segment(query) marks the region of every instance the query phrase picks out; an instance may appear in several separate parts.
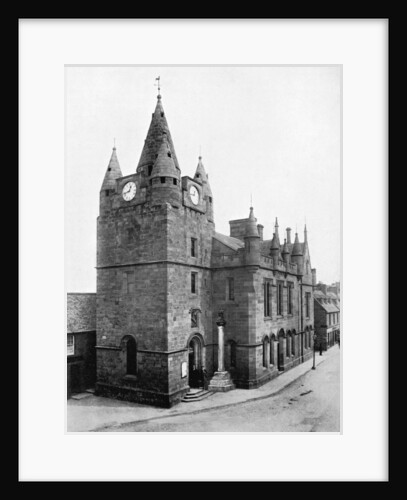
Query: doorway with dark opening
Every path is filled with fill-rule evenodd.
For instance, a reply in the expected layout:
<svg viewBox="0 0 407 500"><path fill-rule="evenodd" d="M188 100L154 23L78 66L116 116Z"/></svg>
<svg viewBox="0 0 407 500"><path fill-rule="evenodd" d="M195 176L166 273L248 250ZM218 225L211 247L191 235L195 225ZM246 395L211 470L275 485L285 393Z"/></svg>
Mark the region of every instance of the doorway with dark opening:
<svg viewBox="0 0 407 500"><path fill-rule="evenodd" d="M202 348L200 339L196 335L189 341L188 352L189 378L189 386L192 388L199 388L203 387L202 360Z"/></svg>

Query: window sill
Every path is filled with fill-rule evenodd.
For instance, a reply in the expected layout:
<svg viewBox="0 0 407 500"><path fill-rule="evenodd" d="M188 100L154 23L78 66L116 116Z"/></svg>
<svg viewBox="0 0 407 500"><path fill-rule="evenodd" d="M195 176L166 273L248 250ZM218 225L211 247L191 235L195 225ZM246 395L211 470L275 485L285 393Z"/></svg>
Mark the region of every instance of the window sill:
<svg viewBox="0 0 407 500"><path fill-rule="evenodd" d="M271 321L272 319L273 318L269 316L265 316L267 317L264 317L264 321Z"/></svg>
<svg viewBox="0 0 407 500"><path fill-rule="evenodd" d="M136 376L138 375L134 375L128 374L123 377L124 382L125 381L136 381L138 377Z"/></svg>

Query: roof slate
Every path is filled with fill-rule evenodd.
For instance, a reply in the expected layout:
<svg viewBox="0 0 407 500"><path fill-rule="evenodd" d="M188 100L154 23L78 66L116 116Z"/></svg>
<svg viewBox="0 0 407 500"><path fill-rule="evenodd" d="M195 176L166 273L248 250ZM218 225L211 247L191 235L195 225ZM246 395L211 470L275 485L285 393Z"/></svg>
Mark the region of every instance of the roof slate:
<svg viewBox="0 0 407 500"><path fill-rule="evenodd" d="M222 233L215 232L213 237L217 240L223 244L236 251L240 248L244 248L244 243L240 240L236 238L221 234Z"/></svg>

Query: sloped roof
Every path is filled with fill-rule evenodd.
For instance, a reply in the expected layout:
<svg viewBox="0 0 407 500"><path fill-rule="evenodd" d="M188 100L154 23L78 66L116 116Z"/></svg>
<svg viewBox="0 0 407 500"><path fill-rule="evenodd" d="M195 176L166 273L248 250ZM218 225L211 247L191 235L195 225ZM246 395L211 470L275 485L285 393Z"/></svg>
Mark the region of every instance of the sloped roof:
<svg viewBox="0 0 407 500"><path fill-rule="evenodd" d="M222 233L215 232L213 238L220 242L231 249L236 251L240 248L244 248L244 243L240 240L236 238L221 234Z"/></svg>
<svg viewBox="0 0 407 500"><path fill-rule="evenodd" d="M318 302L323 309L327 312L329 313L334 312L340 312L340 310L336 305L328 303L324 303L319 301Z"/></svg>
<svg viewBox="0 0 407 500"><path fill-rule="evenodd" d="M71 333L89 331L96 331L96 293L67 293L67 333Z"/></svg>

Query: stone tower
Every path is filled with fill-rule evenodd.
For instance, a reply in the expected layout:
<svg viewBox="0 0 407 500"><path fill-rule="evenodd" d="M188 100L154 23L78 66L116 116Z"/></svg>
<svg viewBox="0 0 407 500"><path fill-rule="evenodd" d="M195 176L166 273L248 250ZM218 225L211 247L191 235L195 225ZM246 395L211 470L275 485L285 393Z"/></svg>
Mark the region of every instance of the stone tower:
<svg viewBox="0 0 407 500"><path fill-rule="evenodd" d="M212 276L210 268L212 241L214 230L213 199L207 176L200 157L194 178L182 176L160 95L157 102L138 165L135 173L123 177L114 148L100 192L100 211L97 223L97 394L168 407L179 401L193 383L194 374L204 367L212 370L213 348L213 327L211 289Z"/></svg>

